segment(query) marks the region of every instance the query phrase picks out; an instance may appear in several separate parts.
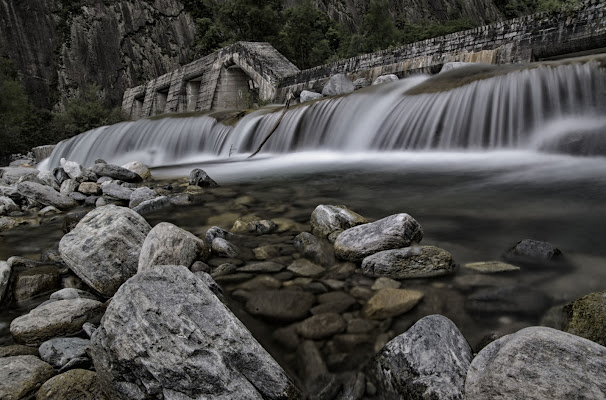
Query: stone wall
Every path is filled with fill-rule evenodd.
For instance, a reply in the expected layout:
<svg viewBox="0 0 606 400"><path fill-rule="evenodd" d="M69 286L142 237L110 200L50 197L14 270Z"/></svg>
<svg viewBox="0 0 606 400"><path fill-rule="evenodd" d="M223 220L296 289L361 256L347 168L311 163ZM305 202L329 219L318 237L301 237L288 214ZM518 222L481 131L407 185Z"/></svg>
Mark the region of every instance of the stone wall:
<svg viewBox="0 0 606 400"><path fill-rule="evenodd" d="M219 109L236 100L232 96L230 101L225 102L228 69L233 66L239 67L248 77L250 94L243 94L244 100L254 97L262 101L273 100L277 95L279 83L287 77L299 73L299 69L267 43L238 42L215 53L202 58L148 82L147 84L126 90L123 98L122 109L134 119L166 112L178 112L207 110L219 104ZM216 99L218 84L223 75L223 87L220 92L223 99ZM240 82L237 90L242 90L244 84ZM242 76L237 80L242 81Z"/></svg>
<svg viewBox="0 0 606 400"><path fill-rule="evenodd" d="M484 26L391 49L347 59L301 71L267 43L240 42L187 65L138 87L127 90L124 95L123 108L133 119L158 113L207 110L228 103L217 100L217 84L230 66L238 66L249 79L249 87L252 95L262 101L283 101L289 92L297 95L303 90L320 90L326 81L334 74L343 73L353 80L360 78L375 79L384 74L395 74L402 77L418 73L436 74L446 62L479 62L493 64L522 63L568 55L579 55L585 52L606 52L606 0L585 0L582 7L575 11L555 13L543 13ZM226 97L224 81L220 96ZM244 90L241 82L235 90Z"/></svg>
<svg viewBox="0 0 606 400"><path fill-rule="evenodd" d="M580 9L573 12L551 13L542 13L506 21L419 42L396 48L359 56L305 70L282 81L277 99L282 100L289 91L296 94L303 90L319 90L331 76L338 73L344 73L351 79L366 78L372 80L384 74L395 74L402 77L418 73L436 74L446 62L480 62L493 64L516 63L523 63L575 53L600 49L606 52L606 0L586 0Z"/></svg>

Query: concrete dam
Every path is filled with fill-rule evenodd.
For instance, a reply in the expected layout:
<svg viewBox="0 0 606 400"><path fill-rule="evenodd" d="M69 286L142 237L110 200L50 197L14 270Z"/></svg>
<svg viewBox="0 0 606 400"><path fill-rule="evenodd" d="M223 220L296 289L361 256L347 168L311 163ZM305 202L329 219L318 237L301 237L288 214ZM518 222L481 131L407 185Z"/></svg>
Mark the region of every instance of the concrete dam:
<svg viewBox="0 0 606 400"><path fill-rule="evenodd" d="M289 92L297 94L304 90L319 90L331 76L340 73L345 74L352 80L363 78L373 80L382 75L394 74L401 78L412 74L423 73L436 74L447 62L478 62L492 64L524 63L606 52L606 0L585 0L577 10L551 13L541 13L496 23L394 48L347 59L301 71L268 43L238 42L141 85L125 91L121 108L134 120L163 113L249 108L254 101L283 101Z"/></svg>

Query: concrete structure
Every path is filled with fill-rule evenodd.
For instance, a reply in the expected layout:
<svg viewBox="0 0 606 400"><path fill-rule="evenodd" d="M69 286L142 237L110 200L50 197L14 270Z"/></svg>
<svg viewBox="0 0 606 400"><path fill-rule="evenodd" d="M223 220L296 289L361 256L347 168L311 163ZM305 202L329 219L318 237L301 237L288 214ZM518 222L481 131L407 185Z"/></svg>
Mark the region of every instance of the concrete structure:
<svg viewBox="0 0 606 400"><path fill-rule="evenodd" d="M276 99L279 82L289 76L297 74L301 71L270 45L266 43L239 42L202 58L135 88L127 89L124 94L122 108L134 119L169 112L182 112L214 109L219 110L251 107L254 100L267 101Z"/></svg>
<svg viewBox="0 0 606 400"><path fill-rule="evenodd" d="M580 8L571 12L542 13L484 26L391 49L343 60L306 70L300 71L267 43L238 43L156 79L143 86L127 90L124 96L123 107L134 119L160 112L179 112L189 110L240 108L248 103L246 97L282 101L289 91L297 94L304 90L320 90L326 81L334 74L343 73L353 80L360 78L374 79L385 74L395 74L400 77L418 73L437 73L445 63L459 61L497 64L526 62L592 53L606 52L606 0L584 0ZM248 93L244 82L248 82L249 89Z"/></svg>

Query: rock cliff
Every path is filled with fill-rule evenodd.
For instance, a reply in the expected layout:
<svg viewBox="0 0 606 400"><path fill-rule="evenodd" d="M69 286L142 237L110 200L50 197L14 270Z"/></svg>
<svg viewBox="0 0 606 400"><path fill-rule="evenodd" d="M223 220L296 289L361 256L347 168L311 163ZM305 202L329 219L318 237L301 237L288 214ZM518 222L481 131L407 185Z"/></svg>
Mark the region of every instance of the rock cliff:
<svg viewBox="0 0 606 400"><path fill-rule="evenodd" d="M120 104L124 88L139 84L143 80L160 75L190 60L195 28L191 16L183 10L183 4L177 0L137 0L131 1L71 0L25 0L17 2L9 0L0 0L0 52L12 59L23 76L26 89L37 105L48 107L59 101L58 94L68 95L78 88L95 83L105 89L107 98L115 105Z"/></svg>

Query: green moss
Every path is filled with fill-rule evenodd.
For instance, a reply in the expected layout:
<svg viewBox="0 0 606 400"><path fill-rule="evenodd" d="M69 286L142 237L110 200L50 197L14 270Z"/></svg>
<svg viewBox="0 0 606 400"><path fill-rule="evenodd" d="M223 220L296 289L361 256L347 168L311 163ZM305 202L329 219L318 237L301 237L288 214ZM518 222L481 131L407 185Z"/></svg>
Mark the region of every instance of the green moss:
<svg viewBox="0 0 606 400"><path fill-rule="evenodd" d="M606 346L606 291L589 294L565 306L564 309L567 315L566 331L593 341L601 345Z"/></svg>

